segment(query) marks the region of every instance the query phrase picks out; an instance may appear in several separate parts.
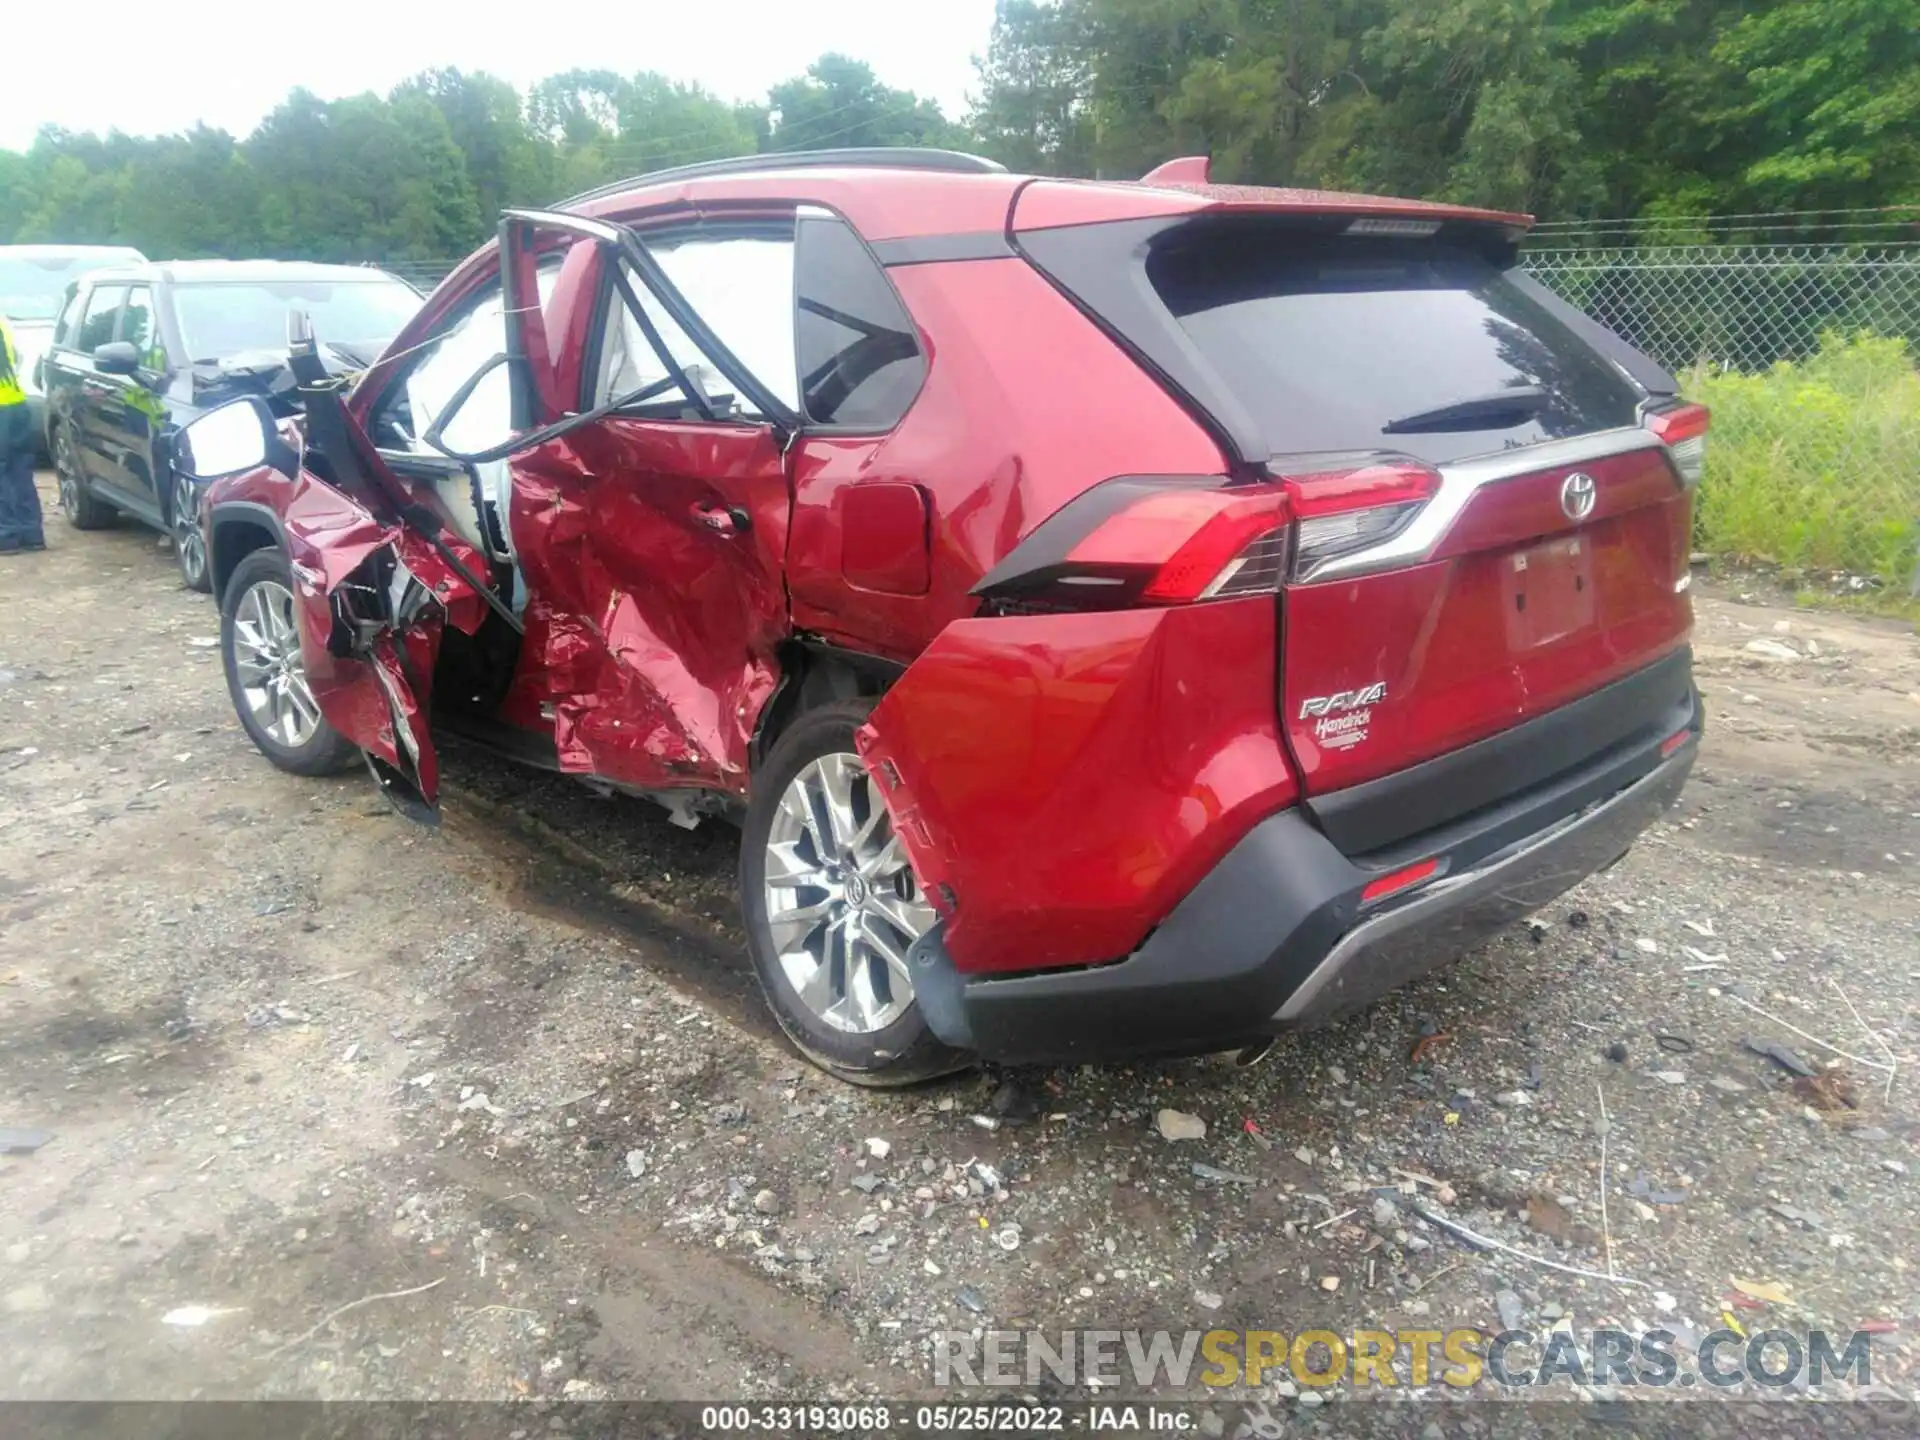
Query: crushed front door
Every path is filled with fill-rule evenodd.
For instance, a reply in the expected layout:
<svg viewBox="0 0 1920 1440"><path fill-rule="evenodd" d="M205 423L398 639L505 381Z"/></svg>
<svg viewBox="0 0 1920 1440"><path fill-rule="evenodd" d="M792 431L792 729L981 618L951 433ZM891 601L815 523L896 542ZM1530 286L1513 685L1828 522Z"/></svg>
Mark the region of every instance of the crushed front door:
<svg viewBox="0 0 1920 1440"><path fill-rule="evenodd" d="M327 481L302 468L280 516L294 585L302 656L313 699L330 724L361 749L383 791L404 815L430 823L437 815L438 768L430 731L431 684L443 629L448 621L471 634L487 614L486 561L446 530L384 462L337 396L315 393L307 400L309 465L325 467Z"/></svg>

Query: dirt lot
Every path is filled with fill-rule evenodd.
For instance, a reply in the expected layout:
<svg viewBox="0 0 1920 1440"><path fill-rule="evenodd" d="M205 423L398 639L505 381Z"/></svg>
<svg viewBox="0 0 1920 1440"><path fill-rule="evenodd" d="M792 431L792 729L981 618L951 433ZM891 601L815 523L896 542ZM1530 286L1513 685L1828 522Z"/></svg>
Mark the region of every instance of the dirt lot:
<svg viewBox="0 0 1920 1440"><path fill-rule="evenodd" d="M926 1394L928 1333L989 1325L1277 1328L1663 1322L1692 1339L1734 1315L1750 1328L1880 1325L1875 1376L1910 1396L1920 1281L1920 641L1907 631L1703 594L1697 643L1711 735L1684 805L1622 864L1465 963L1330 1031L1289 1039L1249 1071L1220 1061L963 1077L902 1095L862 1094L805 1068L761 1012L734 927L732 831L678 831L655 809L453 752L444 829L426 833L390 816L365 778L301 781L261 761L230 715L209 601L179 589L170 556L137 527L81 536L54 517L47 554L0 560L0 1125L53 1131L37 1153L0 1159L0 1395L20 1397L819 1397ZM1579 1270L1604 1270L1607 1229L1620 1284L1467 1247L1413 1211L1414 1201L1487 1237ZM1800 1085L1747 1039L1832 1062L1816 1038L1854 1057ZM1155 1128L1165 1107L1204 1119L1205 1139L1169 1142ZM1609 1186L1600 1188L1603 1095Z"/></svg>

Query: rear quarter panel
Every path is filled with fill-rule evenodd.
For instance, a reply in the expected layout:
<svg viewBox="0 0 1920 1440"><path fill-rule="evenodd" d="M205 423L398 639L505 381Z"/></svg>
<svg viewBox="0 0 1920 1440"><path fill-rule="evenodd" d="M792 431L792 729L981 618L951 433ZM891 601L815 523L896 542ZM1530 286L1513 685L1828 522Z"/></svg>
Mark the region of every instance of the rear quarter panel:
<svg viewBox="0 0 1920 1440"><path fill-rule="evenodd" d="M1011 258L892 266L888 273L912 315L929 368L923 389L901 424L889 436L803 437L794 460L795 499L788 559L794 625L901 660L911 659L949 624L976 612L971 586L1026 535L1071 499L1110 477L1127 474L1221 474L1225 461L1214 441L1158 384L1025 261ZM869 482L917 484L928 498L929 585L924 595L894 595L853 585L844 573L843 491Z"/></svg>

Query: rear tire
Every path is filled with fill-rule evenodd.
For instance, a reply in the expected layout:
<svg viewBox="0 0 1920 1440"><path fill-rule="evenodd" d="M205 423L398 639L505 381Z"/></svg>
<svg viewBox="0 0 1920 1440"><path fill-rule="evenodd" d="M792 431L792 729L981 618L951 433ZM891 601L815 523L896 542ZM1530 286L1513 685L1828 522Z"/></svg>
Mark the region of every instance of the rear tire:
<svg viewBox="0 0 1920 1440"><path fill-rule="evenodd" d="M236 568L227 585L221 608L221 649L229 692L238 719L257 747L276 767L293 774L316 776L337 774L358 763L359 750L329 724L314 702L299 657L297 620L290 563L277 546L252 551Z"/></svg>
<svg viewBox="0 0 1920 1440"><path fill-rule="evenodd" d="M80 464L69 425L62 423L55 428L53 443L53 458L61 510L74 529L85 531L109 528L116 522L118 512L92 494Z"/></svg>
<svg viewBox="0 0 1920 1440"><path fill-rule="evenodd" d="M910 1084L969 1067L973 1058L946 1045L927 1028L912 990L904 956L915 938L934 922L855 748L853 735L875 702L868 699L826 705L797 718L759 766L742 830L741 905L754 966L769 1005L788 1038L816 1065L856 1085L885 1088Z"/></svg>

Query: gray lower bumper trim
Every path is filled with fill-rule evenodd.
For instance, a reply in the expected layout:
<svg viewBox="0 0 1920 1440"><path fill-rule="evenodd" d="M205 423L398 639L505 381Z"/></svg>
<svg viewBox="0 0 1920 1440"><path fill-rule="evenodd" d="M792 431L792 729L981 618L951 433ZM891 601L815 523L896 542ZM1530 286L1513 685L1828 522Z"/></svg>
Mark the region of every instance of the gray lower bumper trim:
<svg viewBox="0 0 1920 1440"><path fill-rule="evenodd" d="M1677 799L1692 762L1691 747L1626 789L1470 870L1439 879L1398 905L1360 923L1347 932L1283 1005L1274 1020L1289 1026L1325 1019L1357 1008L1469 950L1518 919L1538 909L1624 853L1638 835Z"/></svg>

